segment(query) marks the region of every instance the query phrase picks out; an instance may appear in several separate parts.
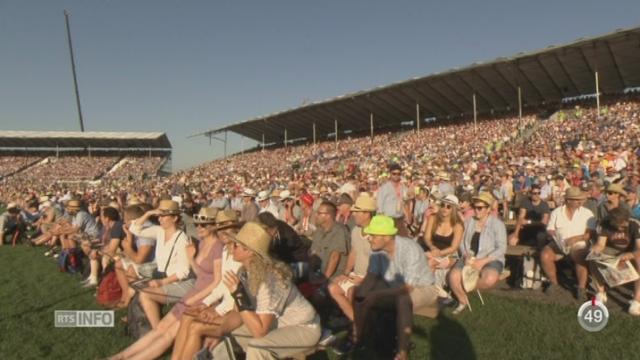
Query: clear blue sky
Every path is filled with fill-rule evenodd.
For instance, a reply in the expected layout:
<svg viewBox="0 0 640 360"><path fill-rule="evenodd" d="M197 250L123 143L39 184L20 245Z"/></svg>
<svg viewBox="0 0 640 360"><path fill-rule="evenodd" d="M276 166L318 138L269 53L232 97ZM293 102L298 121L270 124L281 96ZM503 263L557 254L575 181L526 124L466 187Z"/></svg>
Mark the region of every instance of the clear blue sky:
<svg viewBox="0 0 640 360"><path fill-rule="evenodd" d="M174 145L173 170L192 166L222 155L222 145L215 143L211 147L205 138L187 139L193 133L300 105L304 99L318 100L480 61L569 42L581 37L596 36L621 28L640 25L640 0L580 1L507 0L485 1L305 1L301 0L243 1L87 0L67 1L0 0L0 130L79 130L64 23L63 8L71 12L71 23L86 130L135 131L165 131ZM231 136L230 151L239 151L241 140Z"/></svg>

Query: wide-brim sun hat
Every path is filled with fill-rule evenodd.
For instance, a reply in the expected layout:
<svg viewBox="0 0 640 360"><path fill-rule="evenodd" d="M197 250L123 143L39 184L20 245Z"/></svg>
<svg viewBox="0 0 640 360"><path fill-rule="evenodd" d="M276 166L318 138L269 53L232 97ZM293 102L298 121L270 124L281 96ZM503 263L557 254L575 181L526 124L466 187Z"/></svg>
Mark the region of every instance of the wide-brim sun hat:
<svg viewBox="0 0 640 360"><path fill-rule="evenodd" d="M256 196L256 194L254 190L250 189L246 188L248 189L244 189L242 195L244 197L252 197L252 198Z"/></svg>
<svg viewBox="0 0 640 360"><path fill-rule="evenodd" d="M565 192L565 199L582 200L586 199L586 195L580 188L576 187L569 187Z"/></svg>
<svg viewBox="0 0 640 360"><path fill-rule="evenodd" d="M264 226L259 223L251 221L244 224L237 234L231 240L240 244L251 250L261 257L264 258L269 258L269 250L271 239L271 237L264 227Z"/></svg>
<svg viewBox="0 0 640 360"><path fill-rule="evenodd" d="M371 235L375 235L392 236L397 234L398 230L395 226L394 220L390 217L383 215L375 215L371 220L368 226L364 230L365 233Z"/></svg>
<svg viewBox="0 0 640 360"><path fill-rule="evenodd" d="M459 198L452 194L448 194L440 201L445 204L449 204L458 207L459 205Z"/></svg>
<svg viewBox="0 0 640 360"><path fill-rule="evenodd" d="M157 209L161 211L162 215L176 215L180 214L180 211L178 202L171 200L161 200Z"/></svg>
<svg viewBox="0 0 640 360"><path fill-rule="evenodd" d="M285 190L281 192L280 193L279 195L280 201L284 201L289 199L293 199L293 196L292 196L290 191L289 190Z"/></svg>
<svg viewBox="0 0 640 360"><path fill-rule="evenodd" d="M476 288L480 273L478 270L469 265L465 265L462 270L462 281L463 287L466 292L471 292Z"/></svg>
<svg viewBox="0 0 640 360"><path fill-rule="evenodd" d="M81 208L81 201L76 199L72 199L68 201L65 207L68 208L78 209Z"/></svg>
<svg viewBox="0 0 640 360"><path fill-rule="evenodd" d="M355 204L351 208L351 212L376 212L377 208L376 200L367 194L366 193L357 197Z"/></svg>
<svg viewBox="0 0 640 360"><path fill-rule="evenodd" d="M483 202L489 206L492 206L495 201L495 198L491 193L483 191L472 197L472 201L479 201Z"/></svg>
<svg viewBox="0 0 640 360"><path fill-rule="evenodd" d="M268 195L267 191L260 191L258 194L256 199L258 202L267 200L269 199L269 195Z"/></svg>
<svg viewBox="0 0 640 360"><path fill-rule="evenodd" d="M216 215L215 220L217 230L220 230L238 226L238 218L236 212L233 210L226 210L222 211L218 211Z"/></svg>
<svg viewBox="0 0 640 360"><path fill-rule="evenodd" d="M627 197L626 196L628 195L626 191L624 189L621 184L617 183L613 183L608 186L607 185L606 192L618 193L617 194Z"/></svg>
<svg viewBox="0 0 640 360"><path fill-rule="evenodd" d="M195 224L216 224L216 217L219 210L218 208L207 207L203 207L197 214L193 215L193 219Z"/></svg>

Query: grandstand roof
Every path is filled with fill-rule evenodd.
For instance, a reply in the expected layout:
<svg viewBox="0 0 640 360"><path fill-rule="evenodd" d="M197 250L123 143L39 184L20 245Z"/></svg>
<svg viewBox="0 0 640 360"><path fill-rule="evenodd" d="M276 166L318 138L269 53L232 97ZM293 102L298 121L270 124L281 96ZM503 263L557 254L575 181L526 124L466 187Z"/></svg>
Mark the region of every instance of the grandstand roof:
<svg viewBox="0 0 640 360"><path fill-rule="evenodd" d="M56 131L0 131L0 147L23 148L106 148L137 148L170 149L171 145L168 138L165 133L159 132L78 132Z"/></svg>
<svg viewBox="0 0 640 360"><path fill-rule="evenodd" d="M550 46L542 50L505 57L486 62L477 62L467 66L353 93L254 118L220 128L205 131L191 136L209 136L226 131L231 131L261 142L264 133L266 143L283 143L285 128L289 139L311 138L315 122L317 138L321 139L334 132L334 118L339 121L339 131L368 129L370 125L370 114L374 114L375 127L392 126L416 119L416 104L419 104L421 119L473 114L472 93L476 93L477 109L480 114L492 111L518 111L518 88L521 88L523 108L531 107L559 102L563 99L596 93L594 71L598 72L600 93L622 93L626 89L640 86L640 28L622 29L594 38L581 38L571 44Z"/></svg>

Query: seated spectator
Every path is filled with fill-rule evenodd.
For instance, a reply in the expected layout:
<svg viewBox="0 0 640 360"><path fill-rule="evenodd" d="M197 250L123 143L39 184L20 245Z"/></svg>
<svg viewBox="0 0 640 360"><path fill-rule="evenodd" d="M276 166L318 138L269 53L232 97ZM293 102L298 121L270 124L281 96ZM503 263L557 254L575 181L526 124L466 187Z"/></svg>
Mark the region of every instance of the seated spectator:
<svg viewBox="0 0 640 360"><path fill-rule="evenodd" d="M121 301L115 306L118 308L123 308L128 306L129 302L135 293L135 290L129 286L129 283L144 278L151 278L153 270L155 266L154 258L156 238L145 238L134 235L130 230L132 223L144 215L144 211L142 207L138 205L131 205L124 209L124 218L125 222L123 229L126 235L122 242L122 252L117 260L115 267L116 275L122 290L122 296ZM142 225L142 230L154 225L149 220Z"/></svg>
<svg viewBox="0 0 640 360"><path fill-rule="evenodd" d="M309 238L316 228L315 223L315 217L313 208L314 200L313 195L306 193L300 196L300 201L302 208L302 213L299 221L295 227L296 232L302 236Z"/></svg>
<svg viewBox="0 0 640 360"><path fill-rule="evenodd" d="M118 211L112 207L102 207L100 217L102 225L101 234L99 237L100 241L97 248L87 251L86 247L82 248L89 257L91 270L89 277L82 282L83 287L92 287L97 286L100 268L105 271L109 263L113 261L121 241L125 235ZM75 242L70 247L76 247Z"/></svg>
<svg viewBox="0 0 640 360"><path fill-rule="evenodd" d="M312 234L312 243L310 251L310 268L311 272L310 277L311 282L318 284L324 284L333 277L344 273L344 269L346 262L346 256L348 252L348 243L349 235L345 226L335 222L337 210L335 204L328 202L323 202L318 209L316 223L317 227L316 231Z"/></svg>
<svg viewBox="0 0 640 360"><path fill-rule="evenodd" d="M608 214L612 210L620 206L626 210L630 210L627 203L625 201L627 194L621 184L616 183L612 183L607 186L606 191L606 201L602 202L598 207L596 216L597 216L598 221L602 221Z"/></svg>
<svg viewBox="0 0 640 360"><path fill-rule="evenodd" d="M496 215L489 215L495 200L491 193L481 192L473 198L474 217L465 221L464 226L463 240L460 246L460 253L461 257L449 274L449 285L460 303L453 313L458 314L470 306L463 283L462 271L465 266L469 266L479 272L479 277L476 287L480 290L492 288L497 282L500 274L504 268L505 255L507 244L505 224Z"/></svg>
<svg viewBox="0 0 640 360"><path fill-rule="evenodd" d="M308 253L309 251L310 243L298 235L293 228L283 221L275 218L271 212L264 212L259 214L257 219L266 229L272 238L270 249L270 255L275 259L290 265L294 276L294 281L308 277L309 259Z"/></svg>
<svg viewBox="0 0 640 360"><path fill-rule="evenodd" d="M530 196L522 199L514 232L509 237L509 245L515 245L519 244L532 246L539 248L545 245L544 242L547 238L546 227L548 223L550 211L548 204L540 198L541 190L539 185L533 184L529 193Z"/></svg>
<svg viewBox="0 0 640 360"><path fill-rule="evenodd" d="M337 209L336 222L343 225L347 227L348 233L356 226L354 218L351 213L351 208L353 204L353 199L346 193L344 193L339 196L337 204Z"/></svg>
<svg viewBox="0 0 640 360"><path fill-rule="evenodd" d="M621 261L631 260L636 271L640 270L639 266L640 262L640 227L638 222L631 219L629 211L619 207L610 211L606 217L602 220L598 228L597 242L591 248L591 252L595 254L605 253L604 254L617 257ZM598 264L590 260L589 267L597 290L596 299L603 303L607 303L606 284L604 280L597 269ZM635 281L634 295L628 310L631 315L640 316L640 280Z"/></svg>
<svg viewBox="0 0 640 360"><path fill-rule="evenodd" d="M202 346L204 337L208 340L205 344L207 349L213 349L218 343L219 338L242 325L242 320L238 312L234 311L235 301L224 283L220 282L212 292L203 300L201 304L188 307L180 321L180 326L173 349L172 358L177 360L182 359L190 359ZM242 264L234 260L232 255L234 247L233 238L238 234L238 227L237 216L233 210L220 211L216 216L217 230L219 238L225 245L222 256L222 274L229 272L236 274Z"/></svg>
<svg viewBox="0 0 640 360"><path fill-rule="evenodd" d="M564 205L557 208L551 213L547 229L552 240L543 249L540 255L541 265L550 283L546 290L547 295L555 295L560 289L558 283L555 263L567 255L574 261L578 285L576 296L579 300L586 299L586 289L588 278L588 270L584 261L587 252L588 242L593 236L595 229L596 221L592 212L581 205L587 196L577 187L570 187L565 191Z"/></svg>
<svg viewBox="0 0 640 360"><path fill-rule="evenodd" d="M251 222L244 225L234 240L235 244L233 255L235 260L241 262L243 266L238 275L231 273L225 274L224 282L233 296L243 325L230 334L237 341L245 352L247 360L285 358L304 351L315 346L320 336L320 319L313 308L291 282L291 273L287 265L272 259L268 253L270 236L259 224ZM214 350L213 359L229 359L225 344L219 344Z"/></svg>
<svg viewBox="0 0 640 360"><path fill-rule="evenodd" d="M279 219L283 220L290 226L295 226L299 221L302 215L302 211L300 207L296 203L296 201L289 190L283 190L279 195L279 199L283 205L279 209Z"/></svg>
<svg viewBox="0 0 640 360"><path fill-rule="evenodd" d="M194 286L195 280L190 277L190 261L187 251L187 247L190 243L186 234L180 229L180 212L178 203L171 200L161 200L157 209L149 211L132 224L131 231L134 235L143 237L156 239L155 258L156 268L151 280L147 283L147 287L140 293L140 303L152 327L156 328L160 321L160 305L177 302L181 298ZM148 221L151 216L158 216L159 224L143 229L143 225Z"/></svg>
<svg viewBox="0 0 640 360"><path fill-rule="evenodd" d="M11 242L11 240L16 233L20 231L21 226L20 215L20 210L16 203L9 203L6 208L6 212L0 215L0 246L4 245L5 242Z"/></svg>
<svg viewBox="0 0 640 360"><path fill-rule="evenodd" d="M355 287L361 284L367 273L371 251L371 247L363 231L369 224L376 211L376 201L366 193L362 195L357 198L355 203L350 210L355 220L356 225L351 232L351 238L350 249L346 264L343 273L335 277L328 287L329 293L336 302L345 315L350 321L354 321L354 313L353 304Z"/></svg>
<svg viewBox="0 0 640 360"><path fill-rule="evenodd" d="M363 232L369 235L369 242L374 253L371 257L367 274L360 285L356 289L355 302L355 321L352 336L353 345L360 345L366 336L365 330L372 327L371 316L374 311L386 309L396 311L397 331L397 352L394 360L408 359L410 337L412 333L413 311L426 305L435 305L437 297L437 290L434 285L434 277L428 266L426 259L417 243L411 239L400 236L392 218L382 215L375 215ZM340 350L348 350L348 344Z"/></svg>
<svg viewBox="0 0 640 360"><path fill-rule="evenodd" d="M438 212L433 216L429 218L424 237L419 243L426 255L429 265L435 276L435 283L438 288L440 297L447 298L448 294L444 290L446 283L446 275L457 260L458 255L457 253L461 243L464 230L463 221L458 212L458 198L454 195L447 195L441 202Z"/></svg>
<svg viewBox="0 0 640 360"><path fill-rule="evenodd" d="M170 347L178 332L181 318L188 307L199 306L204 298L219 284L222 276L221 271L222 242L218 238L216 233L215 220L217 213L217 209L209 208L202 208L199 213L194 216L194 222L197 226L197 235L200 240L198 246L198 253L195 257L196 250L194 244L186 245L187 256L190 260L190 265L197 278L195 284L180 300L167 315L155 325L151 331L120 353L116 355L111 359L150 359L159 357Z"/></svg>

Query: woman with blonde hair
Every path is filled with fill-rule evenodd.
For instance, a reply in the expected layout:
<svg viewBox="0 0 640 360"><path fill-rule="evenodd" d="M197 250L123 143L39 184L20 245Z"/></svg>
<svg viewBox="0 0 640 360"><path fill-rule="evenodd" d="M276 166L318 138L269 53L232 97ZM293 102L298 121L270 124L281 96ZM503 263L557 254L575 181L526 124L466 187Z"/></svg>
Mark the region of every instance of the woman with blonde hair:
<svg viewBox="0 0 640 360"><path fill-rule="evenodd" d="M286 358L314 347L321 336L320 318L315 310L292 283L292 275L289 266L270 257L268 252L271 239L264 227L255 222L246 223L234 238L233 258L243 265L237 275L229 272L224 275L224 283L232 295L243 325L230 333L246 353L246 360ZM213 354L215 359L224 359L228 356L224 342L215 348ZM180 358L190 358L185 355Z"/></svg>

